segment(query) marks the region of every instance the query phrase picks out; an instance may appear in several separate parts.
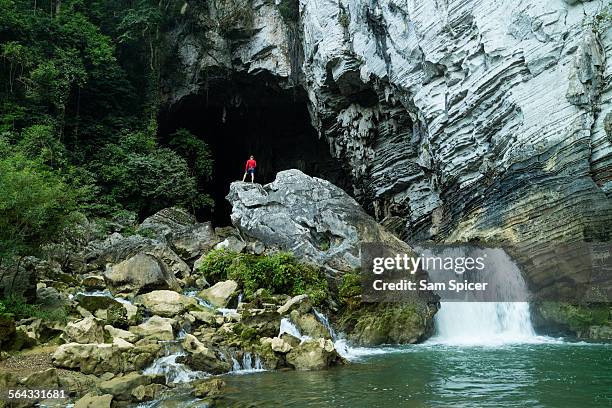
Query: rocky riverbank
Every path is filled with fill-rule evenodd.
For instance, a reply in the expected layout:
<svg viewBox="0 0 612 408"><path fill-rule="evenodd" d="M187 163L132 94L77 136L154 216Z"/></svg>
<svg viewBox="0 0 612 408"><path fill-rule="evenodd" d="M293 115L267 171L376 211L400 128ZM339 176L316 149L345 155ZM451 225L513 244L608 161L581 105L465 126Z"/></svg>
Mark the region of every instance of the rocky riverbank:
<svg viewBox="0 0 612 408"><path fill-rule="evenodd" d="M233 183L228 197L234 208L232 219L235 227L215 228L209 223L200 223L181 208L164 209L136 226L115 225L115 231L103 238L88 241L80 250L68 253L64 263L30 259L32 275L17 275L17 287L34 292L48 310L62 310L61 319L44 315L20 319L3 313L0 337L3 353L1 382L4 388L62 388L79 407L123 406L158 399L177 387L209 403L222 396L223 381L215 376L236 371L271 370L318 370L349 362L345 338L357 345L418 342L430 335L438 300L416 298L405 304L378 307L362 304L354 271L358 266L360 242L384 240L409 248L379 226L343 191L323 180L311 178L298 171L281 172L274 183L263 187L255 184ZM401 333L390 330L394 321L403 323ZM333 328L334 324L345 333L339 336ZM34 405L34 400L12 406Z"/></svg>

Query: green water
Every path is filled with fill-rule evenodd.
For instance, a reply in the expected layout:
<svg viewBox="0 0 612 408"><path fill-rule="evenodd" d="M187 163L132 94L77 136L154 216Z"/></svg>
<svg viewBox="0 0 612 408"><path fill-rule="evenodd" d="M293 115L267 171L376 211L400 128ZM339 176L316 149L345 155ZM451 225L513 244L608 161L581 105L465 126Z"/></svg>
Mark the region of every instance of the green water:
<svg viewBox="0 0 612 408"><path fill-rule="evenodd" d="M612 407L612 345L578 344L564 343L503 346L499 347L461 347L417 345L394 349L390 353L364 357L357 363L324 371L308 372L270 372L224 376L227 386L227 396L221 406L250 407L449 407Z"/></svg>

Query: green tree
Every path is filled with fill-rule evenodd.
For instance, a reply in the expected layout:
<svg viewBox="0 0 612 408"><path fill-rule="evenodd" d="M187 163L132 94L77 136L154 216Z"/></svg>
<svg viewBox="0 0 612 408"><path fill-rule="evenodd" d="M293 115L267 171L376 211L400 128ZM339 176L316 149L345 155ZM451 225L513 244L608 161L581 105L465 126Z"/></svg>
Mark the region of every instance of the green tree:
<svg viewBox="0 0 612 408"><path fill-rule="evenodd" d="M17 256L36 255L40 250L41 246L51 241L69 222L71 212L75 209L76 201L75 194L57 173L47 169L35 161L30 160L20 153L0 158L0 262L6 263ZM9 149L4 141L0 150L5 152Z"/></svg>

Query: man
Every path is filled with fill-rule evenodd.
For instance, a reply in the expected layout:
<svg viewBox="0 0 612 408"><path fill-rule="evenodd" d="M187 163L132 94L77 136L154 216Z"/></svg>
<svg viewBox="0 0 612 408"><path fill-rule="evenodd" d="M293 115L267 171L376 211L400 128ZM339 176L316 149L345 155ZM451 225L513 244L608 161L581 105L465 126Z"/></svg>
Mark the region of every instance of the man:
<svg viewBox="0 0 612 408"><path fill-rule="evenodd" d="M251 155L249 159L246 163L244 176L242 181L244 182L248 173L249 174L251 175L251 180L252 184L254 181L254 177L256 166L256 162L253 155Z"/></svg>

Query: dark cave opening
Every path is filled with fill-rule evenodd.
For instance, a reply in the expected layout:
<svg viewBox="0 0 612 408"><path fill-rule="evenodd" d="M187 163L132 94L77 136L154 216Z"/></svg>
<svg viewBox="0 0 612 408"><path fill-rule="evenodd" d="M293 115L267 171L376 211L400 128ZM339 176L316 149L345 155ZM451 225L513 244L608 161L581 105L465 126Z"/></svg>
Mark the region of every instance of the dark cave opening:
<svg viewBox="0 0 612 408"><path fill-rule="evenodd" d="M279 171L296 168L309 175L326 179L350 193L350 179L339 161L331 156L327 143L319 139L317 131L311 126L305 91L295 88L286 90L274 85L274 81L267 81L263 76L243 75L232 75L213 80L209 79L205 93L185 97L170 108L160 113L159 122L162 141L178 129L184 128L206 141L212 152L214 160L213 180L208 185L207 192L214 198L215 206L211 211L202 211L197 218L212 220L215 226L230 225L231 206L225 199L231 182L241 180L244 173L244 167L249 155L253 154L257 162L256 182L262 184L272 182Z"/></svg>

